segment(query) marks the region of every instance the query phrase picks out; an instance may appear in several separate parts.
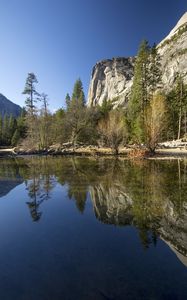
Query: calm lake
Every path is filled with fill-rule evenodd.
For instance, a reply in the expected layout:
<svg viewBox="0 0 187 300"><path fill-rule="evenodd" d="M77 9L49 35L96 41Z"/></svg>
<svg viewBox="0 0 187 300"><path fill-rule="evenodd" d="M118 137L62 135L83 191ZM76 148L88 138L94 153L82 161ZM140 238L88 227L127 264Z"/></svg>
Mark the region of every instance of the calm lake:
<svg viewBox="0 0 187 300"><path fill-rule="evenodd" d="M120 159L68 157L61 158L39 157L22 157L13 159L1 158L0 163L0 299L5 300L54 300L58 299L69 300L90 300L169 299L187 299L187 160L157 161L131 161Z"/></svg>

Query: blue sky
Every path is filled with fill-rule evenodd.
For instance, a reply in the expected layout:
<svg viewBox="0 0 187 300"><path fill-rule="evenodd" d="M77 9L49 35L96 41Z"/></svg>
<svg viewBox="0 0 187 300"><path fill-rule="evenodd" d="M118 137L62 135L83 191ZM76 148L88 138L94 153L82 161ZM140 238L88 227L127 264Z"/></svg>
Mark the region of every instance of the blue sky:
<svg viewBox="0 0 187 300"><path fill-rule="evenodd" d="M34 72L37 76L39 82L37 86L39 92L46 92L49 96L51 110L64 106L64 99L67 92L71 93L75 81L79 76L83 83L85 94L87 94L92 68L97 61L118 56L131 56L136 54L140 41L145 38L152 44L157 43L169 33L183 13L187 10L187 0L159 0L155 1L147 0L31 0L0 0L0 92L17 104L23 106L25 97L22 93L28 72Z"/></svg>

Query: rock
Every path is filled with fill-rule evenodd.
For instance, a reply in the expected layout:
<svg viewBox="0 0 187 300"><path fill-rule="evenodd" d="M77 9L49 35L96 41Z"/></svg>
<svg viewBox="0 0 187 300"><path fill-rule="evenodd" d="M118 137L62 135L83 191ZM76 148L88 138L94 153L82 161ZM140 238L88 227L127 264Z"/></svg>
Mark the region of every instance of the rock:
<svg viewBox="0 0 187 300"><path fill-rule="evenodd" d="M135 59L131 57L127 58L115 58L101 61L96 64L92 72L92 76L89 89L88 100L88 105L90 106L101 105L104 100L109 100L109 99L118 105L127 102L129 93L131 89L132 83L134 64Z"/></svg>
<svg viewBox="0 0 187 300"><path fill-rule="evenodd" d="M184 13L184 14L180 19L176 25L170 32L166 37L167 38L163 39L161 43L163 43L167 40L172 38L181 27L182 26L187 23L187 12Z"/></svg>
<svg viewBox="0 0 187 300"><path fill-rule="evenodd" d="M98 62L93 68L88 95L88 106L101 105L104 100L111 100L114 102L114 106L127 105L129 98L129 96L133 82L134 69L135 57L119 58L108 59ZM186 64L187 56L187 11L166 38L158 44L158 52L161 57L161 65L163 85L165 92L169 92L172 88L178 71L182 75L185 83L187 83L187 62Z"/></svg>
<svg viewBox="0 0 187 300"><path fill-rule="evenodd" d="M183 77L185 83L187 83L187 66L186 62L187 56L187 13L182 17L172 31L170 33L158 46L158 52L161 56L162 70L162 79L164 86L165 91L168 92L173 86L178 71Z"/></svg>

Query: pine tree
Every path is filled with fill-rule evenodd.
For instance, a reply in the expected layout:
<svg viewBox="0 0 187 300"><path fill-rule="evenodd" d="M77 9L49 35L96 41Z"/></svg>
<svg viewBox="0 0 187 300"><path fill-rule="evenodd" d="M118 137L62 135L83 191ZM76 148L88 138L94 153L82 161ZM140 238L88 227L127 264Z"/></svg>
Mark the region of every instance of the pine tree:
<svg viewBox="0 0 187 300"><path fill-rule="evenodd" d="M16 129L13 135L11 140L11 144L12 146L16 146L18 143L20 139L21 138L19 129Z"/></svg>
<svg viewBox="0 0 187 300"><path fill-rule="evenodd" d="M187 92L185 88L182 76L178 72L176 80L176 94L175 98L176 106L178 114L178 131L177 138L180 139L182 130L182 120L186 111L187 105Z"/></svg>
<svg viewBox="0 0 187 300"><path fill-rule="evenodd" d="M154 93L155 93L157 89L162 87L161 72L161 59L157 49L156 44L154 44L150 51L149 64L149 92L152 100Z"/></svg>
<svg viewBox="0 0 187 300"><path fill-rule="evenodd" d="M55 143L59 143L62 144L66 139L67 134L68 136L69 130L67 133L64 127L64 121L66 117L65 118L66 114L65 111L61 108L56 111L52 118L52 134L53 140Z"/></svg>
<svg viewBox="0 0 187 300"><path fill-rule="evenodd" d="M30 145L28 146L31 147L35 147L38 143L39 138L38 127L38 118L36 114L36 107L34 103L36 103L39 99L40 94L38 93L36 89L35 84L38 83L36 76L34 73L28 73L28 75L23 93L24 94L28 95L25 102L27 111L26 117L27 133L28 141Z"/></svg>
<svg viewBox="0 0 187 300"><path fill-rule="evenodd" d="M19 132L20 138L25 138L26 136L26 124L25 122L26 112L23 108L21 114L17 119L17 129Z"/></svg>
<svg viewBox="0 0 187 300"><path fill-rule="evenodd" d="M9 143L9 119L8 115L4 115L3 122L3 126L2 137L3 143L4 145L8 145Z"/></svg>
<svg viewBox="0 0 187 300"><path fill-rule="evenodd" d="M70 106L71 101L71 97L70 97L69 93L67 93L65 98L66 108L68 110Z"/></svg>
<svg viewBox="0 0 187 300"><path fill-rule="evenodd" d="M101 118L107 118L109 113L113 108L113 105L111 100L104 99L104 101L103 101L101 106L98 107L98 110L101 116Z"/></svg>
<svg viewBox="0 0 187 300"><path fill-rule="evenodd" d="M82 83L80 79L79 79L75 82L72 95L67 112L66 113L65 124L66 131L70 137L70 140L73 144L79 140L79 138L83 132L89 121L87 112L85 104L85 97Z"/></svg>
<svg viewBox="0 0 187 300"><path fill-rule="evenodd" d="M75 82L74 86L71 100L71 104L81 105L84 106L85 104L85 96L84 94L82 82L80 78Z"/></svg>
<svg viewBox="0 0 187 300"><path fill-rule="evenodd" d="M38 81L35 74L33 73L28 73L27 79L26 80L25 87L23 93L24 94L28 95L28 96L25 102L28 112L32 115L33 115L35 110L35 106L34 103L37 102L37 98L36 97L40 96L35 87L35 84L39 82Z"/></svg>
<svg viewBox="0 0 187 300"><path fill-rule="evenodd" d="M128 108L128 112L131 125L131 132L133 136L136 141L141 142L144 140L144 127L145 109L149 99L148 95L149 83L149 62L150 48L147 41L145 39L140 45L138 53L135 64L133 85L131 90L131 94Z"/></svg>
<svg viewBox="0 0 187 300"><path fill-rule="evenodd" d="M1 114L0 117L0 145L4 144L3 143L3 135L2 137L3 133L3 120Z"/></svg>
<svg viewBox="0 0 187 300"><path fill-rule="evenodd" d="M17 122L15 118L11 115L9 118L9 124L8 139L8 143L11 144L11 140L13 135L14 135L14 133L17 127Z"/></svg>
<svg viewBox="0 0 187 300"><path fill-rule="evenodd" d="M181 74L177 73L173 90L168 94L167 98L169 115L170 121L171 135L173 139L180 139L181 136L186 133L186 122L187 102L187 88L184 84L183 78Z"/></svg>

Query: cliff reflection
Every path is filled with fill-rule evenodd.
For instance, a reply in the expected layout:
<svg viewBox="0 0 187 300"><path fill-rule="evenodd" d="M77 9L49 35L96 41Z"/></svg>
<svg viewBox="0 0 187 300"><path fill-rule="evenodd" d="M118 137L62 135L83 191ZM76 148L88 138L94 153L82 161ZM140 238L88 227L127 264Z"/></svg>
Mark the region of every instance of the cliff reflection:
<svg viewBox="0 0 187 300"><path fill-rule="evenodd" d="M93 158L86 158L66 157L62 158L40 157L29 157L8 161L1 164L0 171L1 179L6 178L14 180L24 181L28 194L29 200L25 201L28 207L33 221L39 221L42 215L42 205L47 201L55 196L55 187L57 183L67 187L67 193L70 200L74 201L79 211L83 213L85 209L85 205L89 195L92 202L95 215L98 220L107 224L111 224L119 226L132 225L138 229L141 242L144 248L148 248L152 244L156 245L158 236L164 240L177 255L182 262L187 265L187 168L187 161L183 160L167 161L130 161L121 159Z"/></svg>

